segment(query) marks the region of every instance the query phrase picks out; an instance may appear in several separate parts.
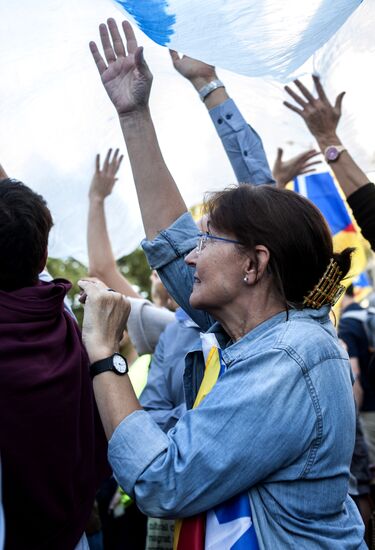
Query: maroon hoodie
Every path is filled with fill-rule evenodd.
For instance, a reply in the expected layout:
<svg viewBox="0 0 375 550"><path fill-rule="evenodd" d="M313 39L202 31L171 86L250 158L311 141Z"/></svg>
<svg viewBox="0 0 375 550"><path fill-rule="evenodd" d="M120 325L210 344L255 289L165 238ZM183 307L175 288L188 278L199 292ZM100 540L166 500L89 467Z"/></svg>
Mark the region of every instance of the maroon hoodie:
<svg viewBox="0 0 375 550"><path fill-rule="evenodd" d="M80 331L75 321L65 310L63 300L71 285L62 279L10 292L0 291L0 452L3 476L3 497L6 531L6 550L73 550L83 533L91 510L98 484L108 472L106 462L106 441L94 403L93 391L88 369L88 358L82 343Z"/></svg>

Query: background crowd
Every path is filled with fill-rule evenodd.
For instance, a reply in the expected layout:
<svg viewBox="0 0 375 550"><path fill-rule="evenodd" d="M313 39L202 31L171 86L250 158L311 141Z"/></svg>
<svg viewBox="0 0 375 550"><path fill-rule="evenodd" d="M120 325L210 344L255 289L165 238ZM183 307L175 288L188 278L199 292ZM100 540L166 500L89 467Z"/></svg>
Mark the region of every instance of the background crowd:
<svg viewBox="0 0 375 550"><path fill-rule="evenodd" d="M192 84L205 105L239 184L210 198L195 222L188 214L161 157L147 108L152 76L129 25L125 23L126 50L113 19L100 28L104 59L94 43L90 46L103 83L119 115L132 168L146 232L144 247L150 266L151 295L145 298L117 266L107 231L105 200L112 193L123 156L118 148L96 158L89 193L87 240L89 263L87 276L81 285L88 297L83 339L66 293L70 284L44 271L52 219L45 201L2 169L0 187L0 248L3 261L0 275L1 403L4 420L0 428L3 520L0 524L6 550L21 549L133 549L172 549L176 518L207 513L231 497L253 489L249 514L253 523L247 548L360 548L371 547L375 453L375 316L371 308L371 290L361 306L349 271L351 250L333 251L328 229L317 210L293 191L284 190L294 178L317 171L324 160L330 167L368 246L369 263L375 246L375 189L338 137L344 92L331 103L318 77L313 75L314 93L300 81L286 87L286 107L302 118L318 146L286 161L280 148L271 172L259 136L238 108L212 66L171 51L173 67ZM101 359L105 340L95 339L95 303L110 327L120 346L130 365L129 375L135 395L124 384L91 383L88 365ZM195 408L200 390L198 353L204 354L204 331L216 335L224 366L221 379ZM307 406L305 390L291 365L275 352L275 338L282 351L306 363L306 375L317 394ZM231 457L223 442L216 448L217 460L210 468L197 450L204 438L232 439L236 442ZM116 303L111 314L103 300L116 299L126 296L126 312L116 318ZM339 296L340 301L333 327L327 315ZM231 246L246 246L257 254L241 256ZM317 482L314 499L306 496L308 482ZM216 424L220 414L227 415L234 424ZM341 276L327 271L332 259ZM276 372L284 378L279 400L274 394L281 387ZM247 398L237 395L237 384L246 389ZM267 424L276 424L283 443ZM314 417L322 407L322 427ZM290 322L290 340L282 332ZM247 371L255 377L247 388ZM106 437L111 439L108 465ZM256 371L252 354L263 367ZM323 337L314 325L325 326ZM257 432L267 432L267 437L258 439ZM186 524L176 527L180 536ZM266 325L277 318L277 327ZM206 535L212 529L207 518ZM304 354L314 356L309 364Z"/></svg>

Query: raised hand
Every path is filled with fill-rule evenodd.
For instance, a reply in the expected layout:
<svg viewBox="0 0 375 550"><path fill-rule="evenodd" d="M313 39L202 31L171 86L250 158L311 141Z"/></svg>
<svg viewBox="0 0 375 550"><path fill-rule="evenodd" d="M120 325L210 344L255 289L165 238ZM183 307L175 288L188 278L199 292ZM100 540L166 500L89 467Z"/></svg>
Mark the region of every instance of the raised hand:
<svg viewBox="0 0 375 550"><path fill-rule="evenodd" d="M123 155L118 156L119 154L119 149L116 149L112 157L112 149L109 149L105 158L102 168L100 166L100 154L96 155L96 165L95 172L92 179L89 192L89 199L95 199L104 200L107 196L111 194L114 185L117 180L116 175L123 159Z"/></svg>
<svg viewBox="0 0 375 550"><path fill-rule="evenodd" d="M337 97L334 105L331 105L326 95L323 87L318 76L313 75L313 79L318 96L316 99L303 84L298 80L293 81L301 93L297 93L288 86L284 86L286 91L298 104L300 108L286 101L285 100L284 105L301 116L304 120L309 130L318 142L322 141L334 143L336 138L336 131L342 112L342 103L345 92L341 92Z"/></svg>
<svg viewBox="0 0 375 550"><path fill-rule="evenodd" d="M198 89L202 87L213 80L217 79L217 75L214 66L207 64L184 55L181 58L175 50L169 50L172 61L174 67L181 75L187 79Z"/></svg>
<svg viewBox="0 0 375 550"><path fill-rule="evenodd" d="M104 23L99 26L101 41L106 62L102 57L95 42L90 42L90 49L101 77L102 82L111 100L120 116L147 108L152 82L152 75L143 57L143 48L138 46L134 32L129 22L123 21L122 26L126 40L126 49L114 19L107 20L108 29Z"/></svg>
<svg viewBox="0 0 375 550"><path fill-rule="evenodd" d="M276 182L276 186L280 188L284 188L288 182L289 182L299 175L310 173L315 171L314 166L321 163L321 161L315 159L320 153L315 150L310 150L302 153L288 160L283 160L283 150L279 147L273 169L273 175Z"/></svg>

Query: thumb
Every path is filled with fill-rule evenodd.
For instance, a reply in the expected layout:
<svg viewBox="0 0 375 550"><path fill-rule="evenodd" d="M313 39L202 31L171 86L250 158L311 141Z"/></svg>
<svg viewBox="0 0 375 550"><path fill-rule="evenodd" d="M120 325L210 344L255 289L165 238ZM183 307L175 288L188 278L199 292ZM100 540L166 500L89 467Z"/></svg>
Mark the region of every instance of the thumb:
<svg viewBox="0 0 375 550"><path fill-rule="evenodd" d="M138 47L134 55L135 63L138 70L144 75L148 72L149 72L149 69L147 64L145 60L143 52L144 52L144 48L142 47Z"/></svg>
<svg viewBox="0 0 375 550"><path fill-rule="evenodd" d="M335 110L341 115L342 108L342 104L344 96L345 96L346 92L344 91L345 92L341 92L337 97L335 103Z"/></svg>

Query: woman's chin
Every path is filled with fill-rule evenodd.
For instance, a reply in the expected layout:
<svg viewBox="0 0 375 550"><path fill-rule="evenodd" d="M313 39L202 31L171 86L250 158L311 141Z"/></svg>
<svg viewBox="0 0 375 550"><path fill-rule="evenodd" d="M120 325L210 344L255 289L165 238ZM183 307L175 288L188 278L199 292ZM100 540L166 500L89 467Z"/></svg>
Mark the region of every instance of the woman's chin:
<svg viewBox="0 0 375 550"><path fill-rule="evenodd" d="M205 309L205 305L204 301L200 295L200 294L199 290L194 287L193 290L192 294L190 296L189 302L191 306L195 309Z"/></svg>

